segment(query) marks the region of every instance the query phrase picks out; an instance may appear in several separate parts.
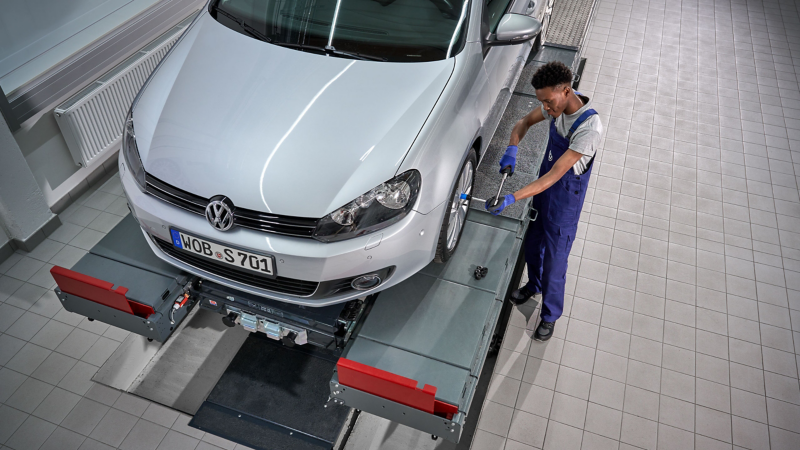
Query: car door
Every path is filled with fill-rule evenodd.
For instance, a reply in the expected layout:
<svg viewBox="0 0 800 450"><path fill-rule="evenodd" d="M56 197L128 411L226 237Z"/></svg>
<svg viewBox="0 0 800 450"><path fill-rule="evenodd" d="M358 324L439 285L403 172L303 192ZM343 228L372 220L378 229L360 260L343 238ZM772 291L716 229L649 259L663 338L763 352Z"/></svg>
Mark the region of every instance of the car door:
<svg viewBox="0 0 800 450"><path fill-rule="evenodd" d="M502 88L512 66L520 51L519 45L497 46L488 46L484 42L494 34L501 19L510 8L512 0L479 0L484 2L481 36L484 43L483 48L484 56L484 64L487 75L489 79L489 87L492 98L496 98Z"/></svg>
<svg viewBox="0 0 800 450"><path fill-rule="evenodd" d="M519 56L528 56L521 53L530 47L526 44L521 44L501 46L489 46L484 43L494 34L501 19L507 13L521 14L535 16L539 9L537 3L545 4L548 0L479 0L484 3L481 34L483 40L484 64L489 81L490 90L493 99L497 97L506 85Z"/></svg>
<svg viewBox="0 0 800 450"><path fill-rule="evenodd" d="M482 132L486 147L491 140L511 96L510 87L511 82L524 63L524 59L531 48L531 44L527 43L499 46L487 46L487 41L492 38L502 17L509 12L534 16L536 10L534 0L478 0L482 8L480 22L481 50L483 57L483 66L486 77L484 89L491 105L486 116L481 116ZM537 0L544 4L547 0Z"/></svg>

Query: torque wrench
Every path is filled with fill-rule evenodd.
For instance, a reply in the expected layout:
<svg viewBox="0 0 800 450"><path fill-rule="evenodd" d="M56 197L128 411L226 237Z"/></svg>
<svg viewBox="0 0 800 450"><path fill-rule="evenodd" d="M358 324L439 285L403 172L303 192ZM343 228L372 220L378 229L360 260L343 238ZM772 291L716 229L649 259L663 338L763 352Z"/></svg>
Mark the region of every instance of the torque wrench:
<svg viewBox="0 0 800 450"><path fill-rule="evenodd" d="M511 172L511 167L510 165L503 168L501 172L503 175L497 194L492 203L492 207L497 206L500 202L500 195L502 191L505 182Z"/></svg>

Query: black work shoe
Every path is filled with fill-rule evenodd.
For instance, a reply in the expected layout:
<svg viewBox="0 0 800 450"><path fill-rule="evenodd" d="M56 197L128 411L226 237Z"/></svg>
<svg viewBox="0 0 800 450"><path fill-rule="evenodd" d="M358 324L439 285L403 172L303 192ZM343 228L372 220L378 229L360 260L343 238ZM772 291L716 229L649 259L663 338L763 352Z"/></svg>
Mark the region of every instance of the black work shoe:
<svg viewBox="0 0 800 450"><path fill-rule="evenodd" d="M524 286L513 291L510 296L510 302L515 305L521 305L528 301L532 297L536 294L530 291Z"/></svg>
<svg viewBox="0 0 800 450"><path fill-rule="evenodd" d="M541 321L539 325L535 331L534 339L540 341L545 341L549 340L552 336L554 331L555 322L549 322Z"/></svg>

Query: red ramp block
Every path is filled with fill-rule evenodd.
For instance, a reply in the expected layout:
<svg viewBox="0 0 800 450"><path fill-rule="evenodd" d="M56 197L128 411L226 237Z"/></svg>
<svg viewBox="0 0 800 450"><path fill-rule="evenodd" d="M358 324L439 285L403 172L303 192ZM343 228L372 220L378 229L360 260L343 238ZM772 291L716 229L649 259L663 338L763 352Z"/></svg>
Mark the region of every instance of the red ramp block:
<svg viewBox="0 0 800 450"><path fill-rule="evenodd" d="M459 410L456 406L436 400L435 396L437 388L426 383L420 390L416 380L408 378L344 358L339 358L337 365L339 384L356 389L407 406L432 414L450 419Z"/></svg>
<svg viewBox="0 0 800 450"><path fill-rule="evenodd" d="M55 265L50 271L61 291L136 316L146 318L155 312L152 307L131 300L126 297L128 289L120 286L113 290L114 284L95 278Z"/></svg>

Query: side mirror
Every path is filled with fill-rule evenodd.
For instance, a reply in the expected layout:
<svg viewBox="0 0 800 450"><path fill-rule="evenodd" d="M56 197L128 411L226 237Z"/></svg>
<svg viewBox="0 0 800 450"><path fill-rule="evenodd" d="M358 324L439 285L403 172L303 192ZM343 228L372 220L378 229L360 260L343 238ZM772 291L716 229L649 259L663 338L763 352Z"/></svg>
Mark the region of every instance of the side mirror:
<svg viewBox="0 0 800 450"><path fill-rule="evenodd" d="M487 44L496 46L505 45L511 45L529 41L535 38L540 32L543 24L533 17L513 13L504 15L499 22L494 38L487 42Z"/></svg>

